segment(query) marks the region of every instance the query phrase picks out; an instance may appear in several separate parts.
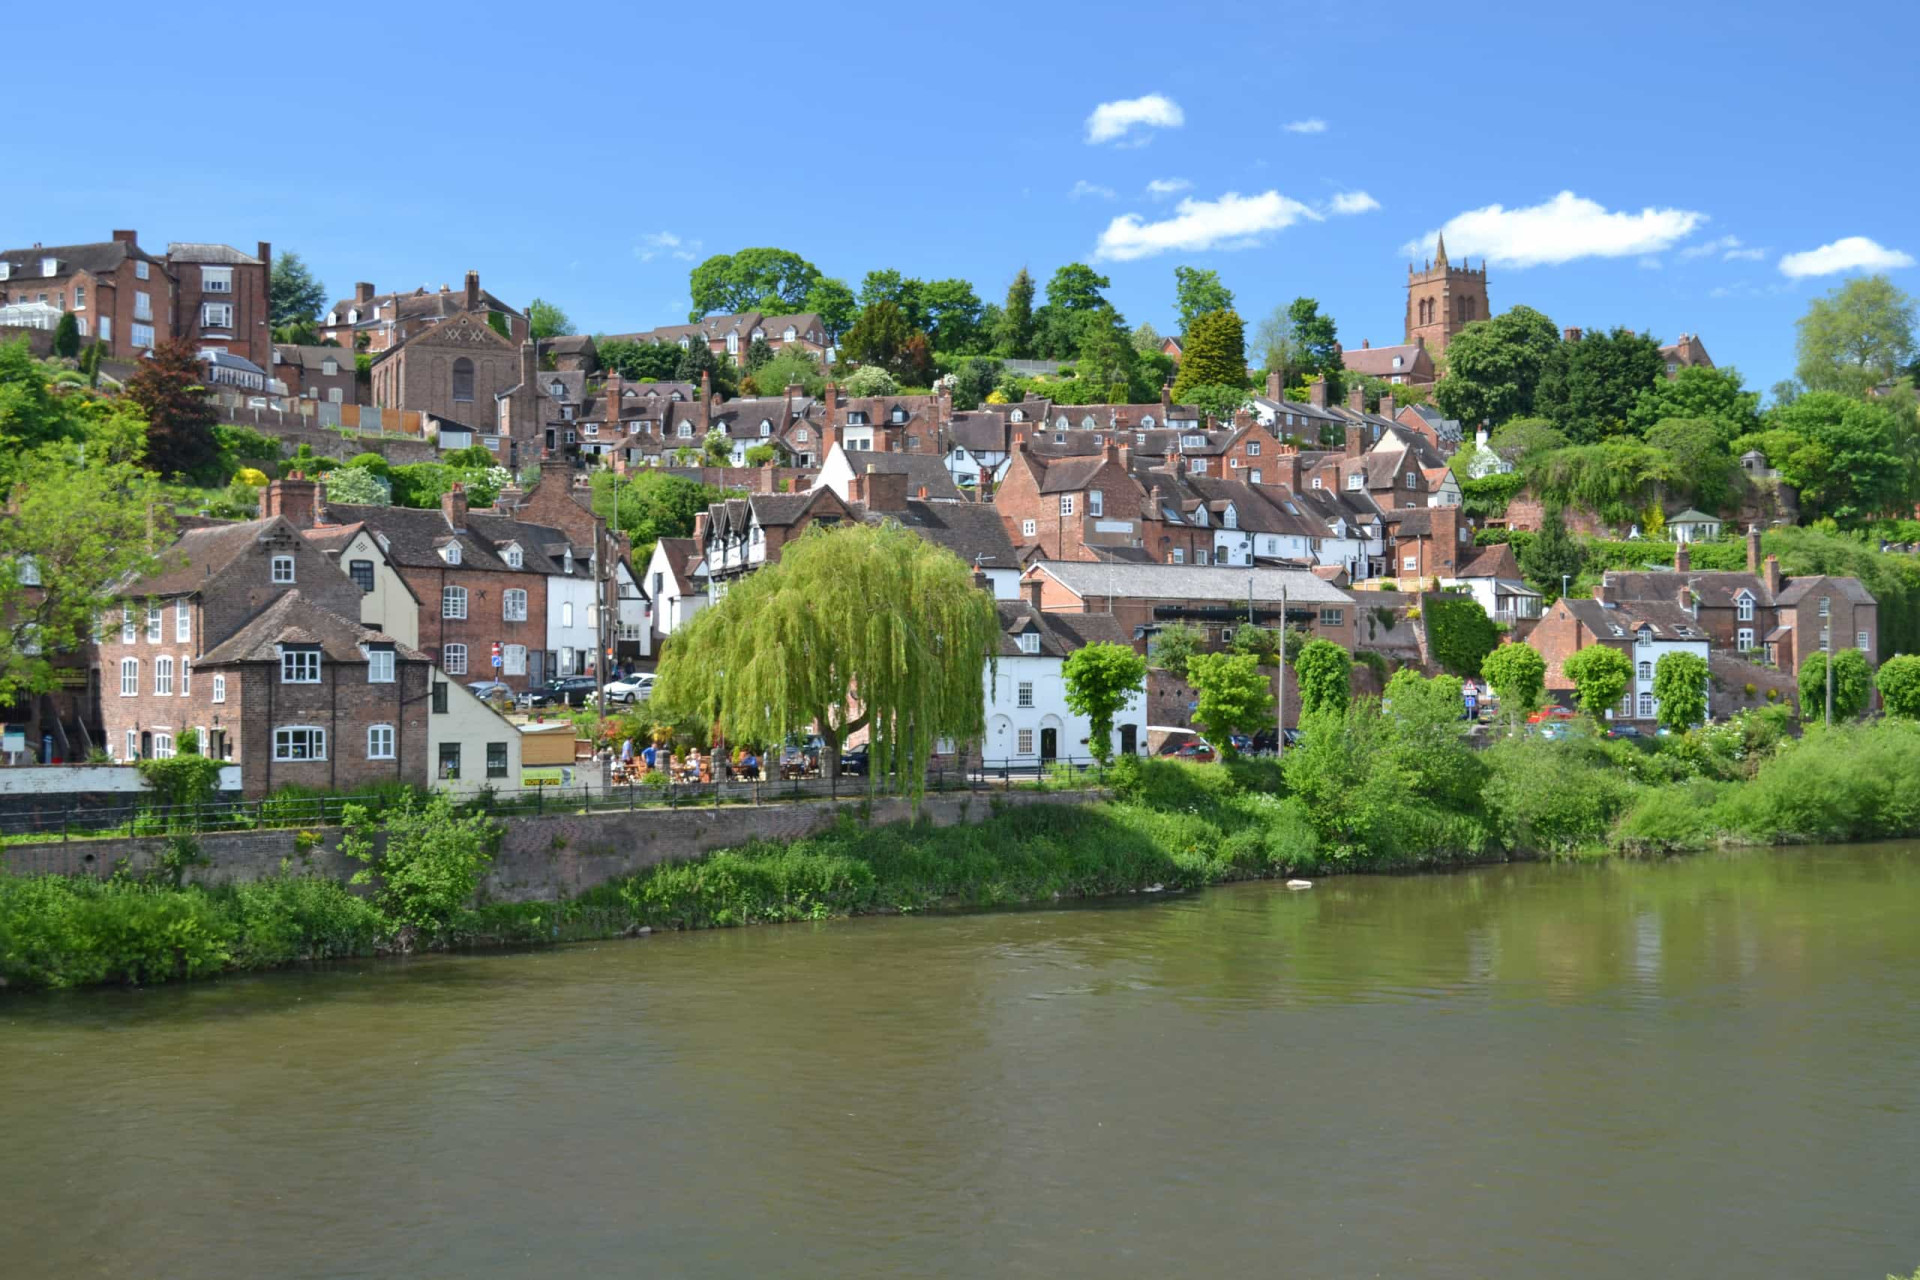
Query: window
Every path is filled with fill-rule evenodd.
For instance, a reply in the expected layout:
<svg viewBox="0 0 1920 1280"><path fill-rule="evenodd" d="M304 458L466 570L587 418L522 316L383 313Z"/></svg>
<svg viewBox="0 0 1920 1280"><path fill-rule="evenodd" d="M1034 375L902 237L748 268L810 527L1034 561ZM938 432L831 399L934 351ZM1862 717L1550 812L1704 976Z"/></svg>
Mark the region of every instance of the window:
<svg viewBox="0 0 1920 1280"><path fill-rule="evenodd" d="M1751 621L1754 617L1754 601L1751 596L1743 592L1736 598L1737 612L1737 618L1741 621Z"/></svg>
<svg viewBox="0 0 1920 1280"><path fill-rule="evenodd" d="M1248 484L1258 485L1262 483L1262 471L1259 469L1254 469L1249 472Z"/></svg>
<svg viewBox="0 0 1920 1280"><path fill-rule="evenodd" d="M275 555L271 562L271 581L276 584L290 584L295 582L295 561L292 555Z"/></svg>
<svg viewBox="0 0 1920 1280"><path fill-rule="evenodd" d="M1180 565L1185 563L1185 550L1182 548L1174 548L1170 554L1170 563Z"/></svg>
<svg viewBox="0 0 1920 1280"><path fill-rule="evenodd" d="M103 314L99 319L99 337L104 342L111 342L113 337L113 320L111 316Z"/></svg>
<svg viewBox="0 0 1920 1280"><path fill-rule="evenodd" d="M395 731L393 726L388 724L369 725L367 744L367 758L371 760L378 759L382 760L395 758Z"/></svg>
<svg viewBox="0 0 1920 1280"><path fill-rule="evenodd" d="M457 402L471 402L474 398L474 366L472 360L466 357L459 357L454 362L452 370L452 399Z"/></svg>
<svg viewBox="0 0 1920 1280"><path fill-rule="evenodd" d="M1363 476L1358 471L1348 474L1347 481L1347 488L1350 490L1360 490L1363 485Z"/></svg>
<svg viewBox="0 0 1920 1280"><path fill-rule="evenodd" d="M126 761L139 759L139 739L137 731L129 730L125 733L124 753L122 759Z"/></svg>
<svg viewBox="0 0 1920 1280"><path fill-rule="evenodd" d="M465 619L467 615L467 590L463 587L450 585L443 587L442 616L446 619Z"/></svg>
<svg viewBox="0 0 1920 1280"><path fill-rule="evenodd" d="M1638 713L1640 718L1646 719L1654 716L1655 701L1652 693L1640 693L1638 701Z"/></svg>
<svg viewBox="0 0 1920 1280"><path fill-rule="evenodd" d="M458 780L461 775L460 769L461 747L460 743L444 742L440 744L438 756L438 777L443 780Z"/></svg>
<svg viewBox="0 0 1920 1280"><path fill-rule="evenodd" d="M795 339L796 335L796 329L792 326L788 326L783 333L783 339L787 341L791 341Z"/></svg>
<svg viewBox="0 0 1920 1280"><path fill-rule="evenodd" d="M1869 635L1868 631L1860 631L1856 633L1856 648L1864 651L1870 648Z"/></svg>
<svg viewBox="0 0 1920 1280"><path fill-rule="evenodd" d="M1032 681L1022 681L1017 684L1017 695L1016 702L1018 707L1031 709L1034 705L1034 686Z"/></svg>
<svg viewBox="0 0 1920 1280"><path fill-rule="evenodd" d="M448 684L444 682L435 682L432 689L431 710L433 714L445 714L448 710Z"/></svg>
<svg viewBox="0 0 1920 1280"><path fill-rule="evenodd" d="M145 280L149 278L149 265L147 261L136 259L134 263L134 272L136 279Z"/></svg>
<svg viewBox="0 0 1920 1280"><path fill-rule="evenodd" d="M180 660L180 696L185 697L190 695L191 671L191 660L183 654Z"/></svg>
<svg viewBox="0 0 1920 1280"><path fill-rule="evenodd" d="M796 428L793 433L793 437L796 443L804 444L807 443L809 436L806 428Z"/></svg>
<svg viewBox="0 0 1920 1280"><path fill-rule="evenodd" d="M232 325L233 307L231 303L203 303L201 320L202 328L230 329Z"/></svg>
<svg viewBox="0 0 1920 1280"><path fill-rule="evenodd" d="M368 649L368 683L395 683L396 655L395 650L391 648L376 647Z"/></svg>
<svg viewBox="0 0 1920 1280"><path fill-rule="evenodd" d="M1075 495L1070 493L1060 494L1059 505L1059 511L1062 516L1072 516L1075 512Z"/></svg>
<svg viewBox="0 0 1920 1280"><path fill-rule="evenodd" d="M1311 484L1311 488L1318 490L1322 488L1322 481L1320 477L1316 476L1312 478Z"/></svg>
<svg viewBox="0 0 1920 1280"><path fill-rule="evenodd" d="M1344 616L1344 610L1340 608L1323 608L1319 612L1319 624L1323 627L1338 627L1343 624Z"/></svg>
<svg viewBox="0 0 1920 1280"><path fill-rule="evenodd" d="M131 342L134 347L142 349L152 349L155 344L155 332L152 324L134 323L131 327Z"/></svg>
<svg viewBox="0 0 1920 1280"><path fill-rule="evenodd" d="M192 618L190 606L186 598L176 602L175 617L176 642L190 642L192 633Z"/></svg>
<svg viewBox="0 0 1920 1280"><path fill-rule="evenodd" d="M1641 660L1638 665L1638 678L1642 680L1652 680L1654 673L1654 665L1651 661Z"/></svg>
<svg viewBox="0 0 1920 1280"><path fill-rule="evenodd" d="M1409 490L1413 490L1417 488L1419 476L1417 472L1410 471L1405 473L1404 480L1405 487Z"/></svg>
<svg viewBox="0 0 1920 1280"><path fill-rule="evenodd" d="M1736 630L1736 649L1743 652L1753 650L1755 633L1753 628L1742 627Z"/></svg>
<svg viewBox="0 0 1920 1280"><path fill-rule="evenodd" d="M1104 492L1099 490L1091 490L1088 495L1088 508L1090 516L1099 517L1104 514Z"/></svg>
<svg viewBox="0 0 1920 1280"><path fill-rule="evenodd" d="M1040 653L1041 639L1038 632L1030 631L1021 634L1017 637L1019 650L1023 653L1030 654Z"/></svg>
<svg viewBox="0 0 1920 1280"><path fill-rule="evenodd" d="M156 760L172 758L175 754L174 740L171 733L163 731L156 731L153 736L152 753L152 758Z"/></svg>
<svg viewBox="0 0 1920 1280"><path fill-rule="evenodd" d="M83 317L76 318L76 326L79 336L84 337L89 336L89 324L87 319Z"/></svg>
<svg viewBox="0 0 1920 1280"><path fill-rule="evenodd" d="M739 347L739 336L734 333L729 333L725 340L726 351L730 354L737 354Z"/></svg>
<svg viewBox="0 0 1920 1280"><path fill-rule="evenodd" d="M324 376L331 377L336 376L339 371L339 363L334 359L330 357L323 361L321 371Z"/></svg>
<svg viewBox="0 0 1920 1280"><path fill-rule="evenodd" d="M528 593L522 589L511 589L503 592L503 620L508 621L527 621Z"/></svg>
<svg viewBox="0 0 1920 1280"><path fill-rule="evenodd" d="M442 557L448 565L457 565L463 563L463 556L461 544L456 541L451 541L443 548Z"/></svg>
<svg viewBox="0 0 1920 1280"><path fill-rule="evenodd" d="M1259 456L1261 452L1261 447L1259 441L1249 441L1246 451L1248 456Z"/></svg>
<svg viewBox="0 0 1920 1280"><path fill-rule="evenodd" d="M150 294L146 292L136 292L134 296L134 320L148 322L152 321L153 317Z"/></svg>
<svg viewBox="0 0 1920 1280"><path fill-rule="evenodd" d="M1034 748L1034 731L1028 727L1017 730L1017 753L1024 756L1033 754Z"/></svg>
<svg viewBox="0 0 1920 1280"><path fill-rule="evenodd" d="M1026 537L1035 537L1037 530L1037 522L1033 519L1027 519L1022 522L1022 534Z"/></svg>
<svg viewBox="0 0 1920 1280"><path fill-rule="evenodd" d="M769 437L771 433L771 425L769 420L762 420L759 425L759 433L760 437L765 438Z"/></svg>
<svg viewBox="0 0 1920 1280"><path fill-rule="evenodd" d="M486 774L489 779L507 778L509 771L508 743L504 742L488 742L486 746Z"/></svg>
<svg viewBox="0 0 1920 1280"><path fill-rule="evenodd" d="M1418 564L1418 560L1417 555L1407 555L1403 556L1402 565L1403 572L1417 572Z"/></svg>
<svg viewBox="0 0 1920 1280"><path fill-rule="evenodd" d="M442 665L446 672L453 675L462 675L467 673L467 646L463 644L449 644L444 647Z"/></svg>
<svg viewBox="0 0 1920 1280"><path fill-rule="evenodd" d="M1820 630L1819 647L1821 651L1826 651L1830 649L1830 639L1831 627L1822 627Z"/></svg>
<svg viewBox="0 0 1920 1280"><path fill-rule="evenodd" d="M283 649L281 656L281 683L320 683L320 652L316 647L315 648Z"/></svg>
<svg viewBox="0 0 1920 1280"><path fill-rule="evenodd" d="M1830 613L1830 597L1820 597L1817 613L1819 617L1824 618L1828 617Z"/></svg>
<svg viewBox="0 0 1920 1280"><path fill-rule="evenodd" d="M505 643L502 647L502 676L524 676L526 672L527 645Z"/></svg>
<svg viewBox="0 0 1920 1280"><path fill-rule="evenodd" d="M162 656L155 659L154 678L154 691L157 696L173 696L173 681L174 665L172 657Z"/></svg>
<svg viewBox="0 0 1920 1280"><path fill-rule="evenodd" d="M86 309L86 289L85 285L75 284L74 289L74 310L82 310Z"/></svg>
<svg viewBox="0 0 1920 1280"><path fill-rule="evenodd" d="M320 727L300 726L276 727L274 734L274 760L279 761L322 761L326 759L326 731Z"/></svg>
<svg viewBox="0 0 1920 1280"><path fill-rule="evenodd" d="M562 603L562 611L561 624L566 627L574 626L574 606L572 601Z"/></svg>
<svg viewBox="0 0 1920 1280"><path fill-rule="evenodd" d="M221 674L213 676L211 701L215 703L224 703L226 699L226 675Z"/></svg>
<svg viewBox="0 0 1920 1280"><path fill-rule="evenodd" d="M1637 633L1637 638L1636 643L1638 647L1650 647L1652 642L1652 638L1650 630L1646 628L1641 628Z"/></svg>
<svg viewBox="0 0 1920 1280"><path fill-rule="evenodd" d="M372 561L362 559L349 562L349 577L364 593L371 593L374 589L374 566Z"/></svg>
<svg viewBox="0 0 1920 1280"><path fill-rule="evenodd" d="M124 697L137 696L139 689L139 660L135 658L123 658L120 663L120 694Z"/></svg>

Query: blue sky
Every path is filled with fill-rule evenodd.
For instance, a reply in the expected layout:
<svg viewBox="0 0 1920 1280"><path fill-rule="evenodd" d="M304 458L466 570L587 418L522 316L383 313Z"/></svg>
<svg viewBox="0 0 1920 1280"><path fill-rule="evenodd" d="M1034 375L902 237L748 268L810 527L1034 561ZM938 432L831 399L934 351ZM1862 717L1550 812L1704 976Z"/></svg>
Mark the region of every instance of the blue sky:
<svg viewBox="0 0 1920 1280"><path fill-rule="evenodd" d="M688 259L755 244L788 247L856 286L868 268L967 278L994 301L1022 264L1043 281L1059 263L1096 256L1127 318L1171 330L1175 265L1217 268L1250 320L1301 293L1319 298L1349 346L1400 340L1408 247L1445 225L1453 257L1490 255L1493 308L1526 302L1566 325L1700 333L1717 363L1738 365L1757 389L1791 373L1794 318L1852 265L1884 263L1908 290L1920 290L1920 202L1903 139L1920 94L1879 52L1912 49L1920 23L1910 5L1780 4L1578 6L1329 4L857 6L716 11L701 5L389 6L375 19L281 25L257 6L201 6L190 60L162 78L151 73L153 10L108 2L89 9L84 53L17 60L8 94L27 123L0 136L0 169L15 177L0 226L6 244L90 241L131 225L151 248L182 238L299 250L338 297L364 278L384 288L455 284L470 266L502 298L557 300L585 332L628 330L684 320ZM77 34L71 10L33 5L13 20L18 48L64 48ZM219 34L258 36L274 49L220 49Z"/></svg>

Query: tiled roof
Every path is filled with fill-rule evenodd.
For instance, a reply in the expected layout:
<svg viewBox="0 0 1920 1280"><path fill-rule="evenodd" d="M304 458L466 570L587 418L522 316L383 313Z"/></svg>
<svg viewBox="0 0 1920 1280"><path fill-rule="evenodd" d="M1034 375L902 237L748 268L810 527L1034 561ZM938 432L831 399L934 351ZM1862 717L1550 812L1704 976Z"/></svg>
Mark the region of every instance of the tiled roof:
<svg viewBox="0 0 1920 1280"><path fill-rule="evenodd" d="M1110 614L1060 613L1038 610L1025 600L997 600L996 605L1001 631L999 656L1012 658L1037 656L1020 650L1016 636L1033 630L1041 635L1039 656L1063 658L1093 643L1132 644L1131 632Z"/></svg>
<svg viewBox="0 0 1920 1280"><path fill-rule="evenodd" d="M111 241L88 244L57 246L38 246L0 251L0 259L12 264L14 279L40 277L42 259L51 257L57 260L58 274L62 276L84 270L97 276L110 274L130 257L165 266L164 260L143 250L138 250L119 241Z"/></svg>
<svg viewBox="0 0 1920 1280"><path fill-rule="evenodd" d="M155 573L121 588L120 595L162 597L192 594L251 547L275 534L289 541L299 536L293 525L280 516L266 519L216 525L188 530L160 556L161 568Z"/></svg>
<svg viewBox="0 0 1920 1280"><path fill-rule="evenodd" d="M1349 371L1375 377L1388 378L1397 375L1403 376L1415 370L1417 358L1422 354L1422 349L1411 343L1390 346L1344 349L1341 354L1344 367ZM1394 362L1397 357L1401 362L1397 367Z"/></svg>
<svg viewBox="0 0 1920 1280"><path fill-rule="evenodd" d="M204 667L231 663L275 660L278 645L318 645L328 662L365 663L360 646L369 643L393 644L402 659L426 661L421 653L398 644L391 636L347 619L306 600L297 589L282 595L234 634L204 655L198 665Z"/></svg>
<svg viewBox="0 0 1920 1280"><path fill-rule="evenodd" d="M200 264L229 265L265 265L260 259L228 245L203 243L170 243L166 254L170 260Z"/></svg>
<svg viewBox="0 0 1920 1280"><path fill-rule="evenodd" d="M845 457L857 475L870 470L883 474L903 474L907 477L909 497L918 497L920 488L925 487L927 499L959 502L962 498L941 454L846 451Z"/></svg>
<svg viewBox="0 0 1920 1280"><path fill-rule="evenodd" d="M902 511L882 512L866 511L864 517L870 524L892 519L929 541L945 548L969 563L1000 569L1015 569L1018 564L1014 548L996 509L990 505L964 502L930 502L910 498Z"/></svg>
<svg viewBox="0 0 1920 1280"><path fill-rule="evenodd" d="M1109 595L1138 598L1247 600L1278 601L1283 588L1289 601L1303 603L1349 604L1354 599L1309 572L1262 568L1236 568L1151 564L1133 565L1070 561L1045 561L1039 568L1079 595Z"/></svg>

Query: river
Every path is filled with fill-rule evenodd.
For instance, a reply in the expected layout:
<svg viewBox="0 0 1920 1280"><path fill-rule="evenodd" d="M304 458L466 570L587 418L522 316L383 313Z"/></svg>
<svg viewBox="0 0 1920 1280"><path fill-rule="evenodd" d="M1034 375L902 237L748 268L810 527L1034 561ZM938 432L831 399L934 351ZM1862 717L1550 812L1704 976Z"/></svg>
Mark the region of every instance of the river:
<svg viewBox="0 0 1920 1280"><path fill-rule="evenodd" d="M1597 865L1500 867L1447 876L1331 879L1304 893L1264 883L1094 907L710 932L515 954L433 956L164 988L0 997L1 1272L18 1277L1030 1276L1549 1277L1880 1277L1920 1266L1920 848L1866 846Z"/></svg>

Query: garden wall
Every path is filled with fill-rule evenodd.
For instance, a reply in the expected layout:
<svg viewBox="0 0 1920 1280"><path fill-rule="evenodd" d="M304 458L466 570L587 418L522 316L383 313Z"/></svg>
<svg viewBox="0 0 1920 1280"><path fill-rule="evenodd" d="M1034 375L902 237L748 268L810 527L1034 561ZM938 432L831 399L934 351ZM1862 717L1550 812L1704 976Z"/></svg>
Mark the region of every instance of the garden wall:
<svg viewBox="0 0 1920 1280"><path fill-rule="evenodd" d="M500 901L532 901L572 895L665 861L740 845L755 839L795 840L832 826L843 815L860 816L863 801L832 801L505 818L499 853L483 887L487 895ZM197 883L245 882L270 876L289 868L345 880L359 866L340 854L338 828L309 833L319 841L303 854L298 830L204 834L198 843L209 864L187 870L186 880ZM122 863L134 871L153 869L168 846L164 836L12 845L0 850L0 866L14 874L110 875ZM931 794L922 801L921 819L939 827L985 819L995 807L1037 804L1081 804L1102 798L1101 792L989 792ZM882 798L872 802L870 821L877 825L910 820L911 809L903 800Z"/></svg>

